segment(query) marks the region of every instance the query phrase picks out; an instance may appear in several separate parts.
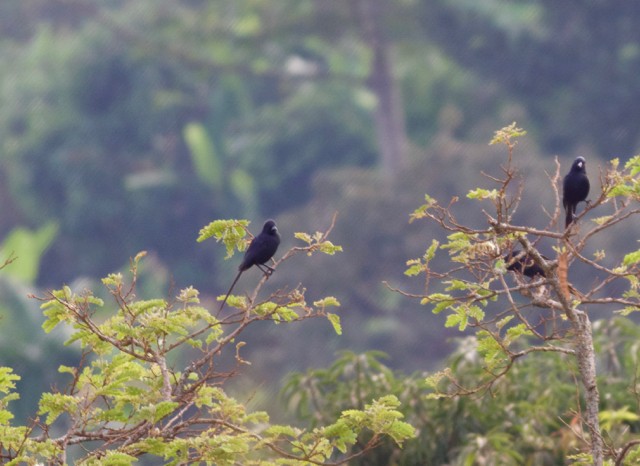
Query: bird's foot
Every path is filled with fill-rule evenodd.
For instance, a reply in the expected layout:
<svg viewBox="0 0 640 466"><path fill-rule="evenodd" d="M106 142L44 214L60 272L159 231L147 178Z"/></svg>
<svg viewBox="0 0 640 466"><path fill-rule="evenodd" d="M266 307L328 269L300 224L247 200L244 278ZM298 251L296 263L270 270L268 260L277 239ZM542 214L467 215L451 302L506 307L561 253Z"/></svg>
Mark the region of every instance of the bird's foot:
<svg viewBox="0 0 640 466"><path fill-rule="evenodd" d="M265 264L256 264L256 265L263 273L267 278L271 276L274 271L275 270L271 267Z"/></svg>

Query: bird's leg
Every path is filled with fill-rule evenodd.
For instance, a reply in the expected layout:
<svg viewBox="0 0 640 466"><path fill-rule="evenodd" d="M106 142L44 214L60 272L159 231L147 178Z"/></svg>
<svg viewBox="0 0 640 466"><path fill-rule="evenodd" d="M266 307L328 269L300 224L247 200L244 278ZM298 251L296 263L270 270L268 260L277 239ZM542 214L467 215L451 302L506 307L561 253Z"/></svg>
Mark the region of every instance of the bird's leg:
<svg viewBox="0 0 640 466"><path fill-rule="evenodd" d="M271 267L265 264L255 264L268 278L274 271L275 270ZM265 266L267 270L266 270L261 267Z"/></svg>

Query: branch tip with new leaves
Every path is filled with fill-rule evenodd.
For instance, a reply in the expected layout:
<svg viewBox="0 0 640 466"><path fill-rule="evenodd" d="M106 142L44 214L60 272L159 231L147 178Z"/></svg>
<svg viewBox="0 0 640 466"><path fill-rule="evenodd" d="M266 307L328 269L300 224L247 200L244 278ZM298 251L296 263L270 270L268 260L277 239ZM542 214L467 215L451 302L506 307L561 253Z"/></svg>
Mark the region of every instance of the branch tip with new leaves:
<svg viewBox="0 0 640 466"><path fill-rule="evenodd" d="M516 126L516 122L515 121L510 125L502 128L494 133L494 137L492 139L489 143L489 145L501 144L505 144L509 147L513 147L517 142L512 140L525 135L528 133L524 130Z"/></svg>
<svg viewBox="0 0 640 466"><path fill-rule="evenodd" d="M236 248L240 251L244 251L248 245L250 240L244 238L251 233L248 232L249 220L227 219L229 220L216 220L203 227L200 231L196 242L202 242L212 237L216 238L216 242L222 242L225 246L227 252L225 259L232 257Z"/></svg>
<svg viewBox="0 0 640 466"><path fill-rule="evenodd" d="M341 246L335 245L330 241L325 239L325 234L321 232L317 232L312 235L307 233L297 232L294 233L294 237L304 242L308 245L305 249L307 250L307 255L311 256L313 252L318 251L328 255L333 255L337 252L342 252L343 250Z"/></svg>

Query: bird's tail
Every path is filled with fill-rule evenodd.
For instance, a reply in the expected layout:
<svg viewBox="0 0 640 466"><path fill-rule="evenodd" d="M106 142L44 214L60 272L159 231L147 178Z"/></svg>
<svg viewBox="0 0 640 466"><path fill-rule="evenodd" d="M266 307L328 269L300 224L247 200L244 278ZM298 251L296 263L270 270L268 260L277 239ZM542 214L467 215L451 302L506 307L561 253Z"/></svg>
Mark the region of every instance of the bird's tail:
<svg viewBox="0 0 640 466"><path fill-rule="evenodd" d="M572 207L571 206L567 206L566 210L565 225L565 229L569 227L573 220L573 216L574 216Z"/></svg>
<svg viewBox="0 0 640 466"><path fill-rule="evenodd" d="M223 308L228 298L241 275L243 271L244 270L240 269L229 289L220 307L218 312L222 311Z"/></svg>

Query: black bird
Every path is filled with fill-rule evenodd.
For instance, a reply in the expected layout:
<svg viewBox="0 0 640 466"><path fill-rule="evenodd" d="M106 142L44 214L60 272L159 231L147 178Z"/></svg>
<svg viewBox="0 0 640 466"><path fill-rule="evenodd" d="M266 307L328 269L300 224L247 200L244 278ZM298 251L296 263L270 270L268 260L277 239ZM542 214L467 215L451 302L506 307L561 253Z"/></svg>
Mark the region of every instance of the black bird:
<svg viewBox="0 0 640 466"><path fill-rule="evenodd" d="M568 174L564 177L563 184L563 204L566 214L565 225L567 229L574 219L578 203L586 200L589 192L590 186L589 180L586 173L585 158L580 156L575 159Z"/></svg>
<svg viewBox="0 0 640 466"><path fill-rule="evenodd" d="M275 270L265 263L273 257L280 243L280 237L274 220L267 220L264 225L261 233L253 239L245 253L243 260L239 266L239 270L221 305L219 310L221 311L229 296L242 273L254 265L258 267L264 274L268 276Z"/></svg>
<svg viewBox="0 0 640 466"><path fill-rule="evenodd" d="M516 250L509 253L504 257L504 260L507 265L507 270L522 274L532 279L537 275L544 277L546 276L544 271L534 260L531 256L520 250ZM544 256L542 256L544 260L549 260Z"/></svg>

